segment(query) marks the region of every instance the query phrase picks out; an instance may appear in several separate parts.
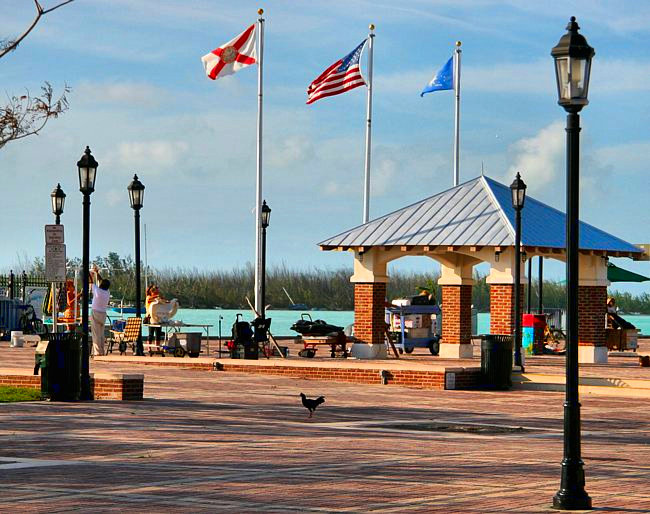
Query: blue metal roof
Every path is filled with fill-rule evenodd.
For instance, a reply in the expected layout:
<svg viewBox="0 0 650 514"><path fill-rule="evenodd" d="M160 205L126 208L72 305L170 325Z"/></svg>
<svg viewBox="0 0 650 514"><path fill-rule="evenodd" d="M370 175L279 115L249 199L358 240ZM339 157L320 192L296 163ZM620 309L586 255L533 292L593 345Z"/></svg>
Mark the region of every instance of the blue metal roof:
<svg viewBox="0 0 650 514"><path fill-rule="evenodd" d="M522 245L557 248L565 248L566 244L565 214L558 210L526 195L525 205L522 211ZM581 221L579 229L580 242L579 247L584 250L600 250L630 252L643 252L640 248L593 226ZM488 177L483 177L487 185L491 190L502 211L513 228L515 223L515 211L512 205L510 188Z"/></svg>
<svg viewBox="0 0 650 514"><path fill-rule="evenodd" d="M325 249L345 247L401 246L513 246L515 213L511 203L511 195L509 187L485 176L481 176L450 189L322 241L319 245ZM565 248L565 214L527 195L525 207L522 213L522 245L546 248ZM641 249L584 222L580 222L580 249L642 254Z"/></svg>

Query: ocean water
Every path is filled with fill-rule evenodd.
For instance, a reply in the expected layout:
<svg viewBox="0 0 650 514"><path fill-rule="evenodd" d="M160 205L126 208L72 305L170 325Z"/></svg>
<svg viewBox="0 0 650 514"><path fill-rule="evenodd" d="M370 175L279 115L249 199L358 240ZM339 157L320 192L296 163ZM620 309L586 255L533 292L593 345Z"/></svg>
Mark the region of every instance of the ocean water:
<svg viewBox="0 0 650 514"><path fill-rule="evenodd" d="M219 335L219 322L221 322L221 332L223 337L230 337L231 329L238 313L242 314L242 320L251 321L255 318L249 309L236 310L225 309L221 310L213 309L179 309L174 319L183 321L189 324L211 324L210 335L214 336ZM290 329L291 325L301 318L301 311L281 310L268 310L266 316L272 319L271 331L274 335L281 336L295 335L298 334ZM314 320L321 319L331 324L345 327L354 321L354 311L309 311L308 313ZM623 315L625 319L640 329L642 334L650 334L650 315ZM479 313L477 320L477 334L483 334L489 333L490 319L489 313ZM109 313L111 319L117 319L120 315ZM196 328L185 328L184 331L196 331Z"/></svg>

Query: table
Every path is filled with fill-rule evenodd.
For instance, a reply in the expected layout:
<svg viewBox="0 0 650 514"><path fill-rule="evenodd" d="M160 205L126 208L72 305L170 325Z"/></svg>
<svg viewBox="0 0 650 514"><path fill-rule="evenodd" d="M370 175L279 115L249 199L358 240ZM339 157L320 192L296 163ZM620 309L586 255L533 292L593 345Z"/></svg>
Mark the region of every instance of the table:
<svg viewBox="0 0 650 514"><path fill-rule="evenodd" d="M164 340L167 341L170 333L174 333L181 332L180 328L202 328L206 332L207 352L210 356L210 346L209 329L215 325L209 324L188 324L181 321L171 321L169 322L154 324L143 324L143 327L162 328L164 331ZM203 332L201 332L202 336L203 339Z"/></svg>

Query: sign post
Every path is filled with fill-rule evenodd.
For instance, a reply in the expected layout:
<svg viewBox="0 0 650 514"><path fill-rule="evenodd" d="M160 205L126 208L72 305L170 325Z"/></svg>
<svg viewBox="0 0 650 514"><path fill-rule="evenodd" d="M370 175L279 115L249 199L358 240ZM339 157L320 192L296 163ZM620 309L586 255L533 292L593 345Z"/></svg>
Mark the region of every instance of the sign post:
<svg viewBox="0 0 650 514"><path fill-rule="evenodd" d="M52 282L52 306L53 332L57 333L58 304L57 291L57 283L65 282L66 276L66 247L64 241L64 225L45 225L45 237L46 241L45 252L45 268L46 280Z"/></svg>

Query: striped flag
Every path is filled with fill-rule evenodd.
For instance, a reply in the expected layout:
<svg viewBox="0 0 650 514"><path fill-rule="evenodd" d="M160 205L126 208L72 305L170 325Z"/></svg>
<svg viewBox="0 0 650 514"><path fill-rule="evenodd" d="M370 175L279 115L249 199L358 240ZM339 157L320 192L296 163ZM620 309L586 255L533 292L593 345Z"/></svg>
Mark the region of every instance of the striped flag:
<svg viewBox="0 0 650 514"><path fill-rule="evenodd" d="M227 43L207 54L201 58L204 65L206 74L212 80L235 73L240 69L256 63L256 51L255 44L256 38L255 23L243 32Z"/></svg>
<svg viewBox="0 0 650 514"><path fill-rule="evenodd" d="M310 104L322 98L337 95L366 84L365 80L361 74L359 61L363 48L367 41L367 39L360 44L350 53L330 66L317 78L310 84L307 90L308 98L306 103Z"/></svg>

